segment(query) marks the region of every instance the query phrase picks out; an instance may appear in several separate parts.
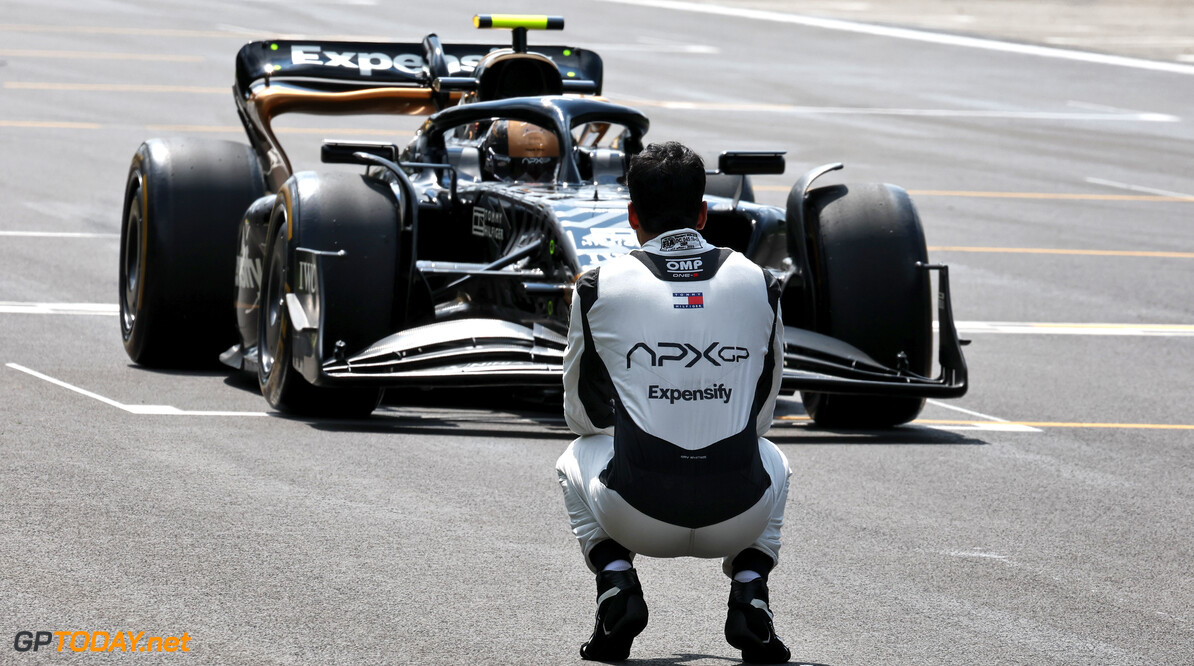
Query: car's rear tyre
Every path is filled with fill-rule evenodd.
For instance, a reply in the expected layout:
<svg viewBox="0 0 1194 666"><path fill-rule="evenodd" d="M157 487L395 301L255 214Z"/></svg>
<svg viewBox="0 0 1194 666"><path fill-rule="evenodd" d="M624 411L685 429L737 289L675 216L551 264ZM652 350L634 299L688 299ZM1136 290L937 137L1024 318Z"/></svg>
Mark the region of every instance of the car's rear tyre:
<svg viewBox="0 0 1194 666"><path fill-rule="evenodd" d="M863 185L835 185L811 190L807 202L806 219L815 303L814 324L816 331L848 342L888 367L897 368L905 354L909 371L925 376L930 371L932 358L932 310L931 287L927 271L915 265L928 260L923 230L915 208L905 190L891 185L867 184ZM923 408L924 399L899 397L801 392L806 411L817 424L829 427L860 428L890 427L914 420Z"/></svg>
<svg viewBox="0 0 1194 666"><path fill-rule="evenodd" d="M716 174L708 174L706 178L705 194L732 199L737 191L740 184L742 189L738 200L753 203L755 199L750 177L746 175Z"/></svg>
<svg viewBox="0 0 1194 666"><path fill-rule="evenodd" d="M235 342L236 328L232 298L234 289L237 225L249 204L264 193L265 183L258 161L248 145L231 142L176 138L149 140L140 146L133 159L126 184L122 221L119 275L120 322L124 347L131 360L148 367L187 368L216 364L219 354Z"/></svg>
<svg viewBox="0 0 1194 666"><path fill-rule="evenodd" d="M302 173L290 178L280 191L270 221L261 299L258 371L259 387L272 408L295 416L314 417L365 418L376 408L384 394L380 388L315 386L294 366L296 334L285 296L293 292L298 269L297 248L344 253L342 257L328 257L320 263L318 285L321 323L322 345L340 342L349 357L393 331L394 295L399 238L400 207L388 186L358 174L338 173L320 174ZM327 348L313 358L318 360L329 355Z"/></svg>

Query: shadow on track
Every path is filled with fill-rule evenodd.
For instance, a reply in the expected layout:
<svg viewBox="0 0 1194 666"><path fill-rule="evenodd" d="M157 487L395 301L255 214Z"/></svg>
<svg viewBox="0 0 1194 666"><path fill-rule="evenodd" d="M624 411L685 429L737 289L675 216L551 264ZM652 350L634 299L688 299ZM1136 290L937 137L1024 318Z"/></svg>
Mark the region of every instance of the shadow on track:
<svg viewBox="0 0 1194 666"><path fill-rule="evenodd" d="M552 440L574 438L564 423L561 391L542 390L531 393L489 388L388 389L377 411L368 419L307 418L274 413L275 417L307 424L314 429L329 432L416 434L444 436L517 438ZM985 441L960 433L914 425L885 429L861 430L825 429L807 421L777 421L767 437L777 444L815 445L986 445ZM223 378L226 386L258 394L256 379L249 373L233 372ZM803 407L799 403L784 399L777 405L776 418L804 418ZM193 371L182 371L176 374L197 374ZM223 374L216 371L204 375ZM171 371L151 371L175 374Z"/></svg>
<svg viewBox="0 0 1194 666"><path fill-rule="evenodd" d="M630 659L620 663L633 664L637 666L683 666L697 660L714 660L731 664L742 664L741 660L711 655L688 653L677 653L669 657L644 659ZM825 664L801 661L794 659L788 663L794 666L829 666Z"/></svg>
<svg viewBox="0 0 1194 666"><path fill-rule="evenodd" d="M978 446L987 445L986 441L958 433L911 425L882 430L848 430L820 428L811 424L802 425L776 425L767 435L767 439L777 444L814 445L867 445L886 446L909 445L967 445Z"/></svg>

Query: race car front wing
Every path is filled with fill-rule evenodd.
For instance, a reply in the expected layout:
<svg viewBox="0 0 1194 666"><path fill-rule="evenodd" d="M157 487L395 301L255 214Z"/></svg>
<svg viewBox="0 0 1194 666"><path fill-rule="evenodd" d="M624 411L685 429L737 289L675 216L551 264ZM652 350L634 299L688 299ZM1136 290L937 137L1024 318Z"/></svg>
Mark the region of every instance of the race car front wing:
<svg viewBox="0 0 1194 666"><path fill-rule="evenodd" d="M430 324L394 333L354 356L326 361L322 366L323 384L365 383L391 386L449 387L454 386L560 386L566 337L539 324L528 326L498 319L468 318ZM947 266L920 264L922 270L938 272L938 346L940 374L930 379L909 371L901 359L896 368L888 367L844 341L803 329L786 326L782 389L844 394L864 394L935 398L952 398L964 395L968 387L968 372L961 348L966 342L959 339L953 323Z"/></svg>

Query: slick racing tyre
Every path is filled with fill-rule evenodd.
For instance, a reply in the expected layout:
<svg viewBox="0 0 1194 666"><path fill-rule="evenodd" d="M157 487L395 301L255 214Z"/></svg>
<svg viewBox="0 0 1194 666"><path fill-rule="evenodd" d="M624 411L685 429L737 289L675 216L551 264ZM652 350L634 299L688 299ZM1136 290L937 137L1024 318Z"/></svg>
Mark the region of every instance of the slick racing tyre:
<svg viewBox="0 0 1194 666"><path fill-rule="evenodd" d="M904 353L910 371L926 377L932 366L932 301L928 273L915 265L927 261L927 249L919 217L905 190L892 185L867 184L863 185L837 185L810 190L806 213L815 303L815 331L850 343L887 367L897 368ZM924 398L914 398L801 392L806 412L820 426L852 428L890 427L914 420L924 406Z"/></svg>
<svg viewBox="0 0 1194 666"><path fill-rule="evenodd" d="M400 204L387 185L360 174L303 172L289 179L279 192L270 220L261 302L258 369L259 388L272 407L294 416L354 418L367 417L381 401L381 388L316 386L297 367L306 362L312 370L308 374L318 374L318 364L332 357L337 346L348 358L392 332L396 324L393 318L399 248ZM319 332L295 330L296 313L289 312L287 294L295 294L313 305L303 316L317 318L309 324Z"/></svg>
<svg viewBox="0 0 1194 666"><path fill-rule="evenodd" d="M706 177L705 194L732 199L741 182L742 189L739 200L753 203L755 199L750 177L745 175L711 174Z"/></svg>
<svg viewBox="0 0 1194 666"><path fill-rule="evenodd" d="M232 301L236 255L237 225L249 204L264 193L265 185L258 161L248 145L231 142L176 138L150 140L138 147L127 177L122 221L119 278L120 323L125 351L134 362L150 367L183 368L215 364L219 354L235 342L236 330Z"/></svg>

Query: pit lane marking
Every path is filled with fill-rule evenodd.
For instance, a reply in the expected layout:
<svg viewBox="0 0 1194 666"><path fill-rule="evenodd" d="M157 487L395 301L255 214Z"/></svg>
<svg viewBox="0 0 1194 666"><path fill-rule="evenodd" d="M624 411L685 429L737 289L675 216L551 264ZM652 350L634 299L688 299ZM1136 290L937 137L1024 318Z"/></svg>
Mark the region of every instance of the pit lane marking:
<svg viewBox="0 0 1194 666"><path fill-rule="evenodd" d="M1194 66L1182 64L1019 43L1000 41L994 39L862 23L838 19L823 18L764 10L730 7L675 0L598 0L604 2L673 10L804 26L814 28L968 48L1040 57L1187 75L1194 75Z"/></svg>
<svg viewBox="0 0 1194 666"><path fill-rule="evenodd" d="M1004 419L954 405L936 400L931 399L927 399L926 403L939 407L962 413L988 421L1007 423L1008 421Z"/></svg>
<svg viewBox="0 0 1194 666"><path fill-rule="evenodd" d="M6 57L57 58L83 60L121 60L167 62L201 62L206 59L201 56L167 54L155 53L130 53L95 51L41 50L19 49L0 49L0 57Z"/></svg>
<svg viewBox="0 0 1194 666"><path fill-rule="evenodd" d="M1010 432L1040 432L1039 428L1139 429L1162 430L1194 430L1194 425L1180 424L1046 422L1028 421L995 421L916 419L911 425L942 426L937 429L954 430L976 430ZM128 405L12 362L4 364L9 368L119 409L128 413L139 415L196 416L270 416L266 412L196 410L184 410L168 405ZM800 421L811 422L809 416L779 416L776 421Z"/></svg>
<svg viewBox="0 0 1194 666"><path fill-rule="evenodd" d="M55 121L10 120L0 119L0 127L44 129L86 129L90 130L103 128L100 124L87 122Z"/></svg>
<svg viewBox="0 0 1194 666"><path fill-rule="evenodd" d="M119 238L119 234L115 233L83 232L60 232L38 231L6 231L0 230L0 237L26 237L49 238L63 239L68 238L95 238L112 239Z"/></svg>
<svg viewBox="0 0 1194 666"><path fill-rule="evenodd" d="M1194 200L1194 195L1126 183L1098 178L1092 177L1086 177L1086 182L1091 184L1104 186L1112 188L1145 193L1161 197Z"/></svg>
<svg viewBox="0 0 1194 666"><path fill-rule="evenodd" d="M0 31L9 32L55 33L78 34L99 34L132 35L163 37L222 37L226 38L241 37L241 34L229 32L202 30L118 27L104 26L70 26L23 24L0 24ZM268 34L255 32L254 34Z"/></svg>
<svg viewBox="0 0 1194 666"><path fill-rule="evenodd" d="M1162 258L1178 258L1187 259L1194 258L1194 252L1153 251L1087 250L1075 249L1043 248L980 247L974 246L929 246L928 250L934 252L1006 253L1019 254L1063 255L1082 256L1125 257Z"/></svg>
<svg viewBox="0 0 1194 666"><path fill-rule="evenodd" d="M1043 432L1042 429L1057 428L1082 429L1163 430L1172 430L1183 431L1194 430L1194 424L1161 424L1139 423L1089 422L1021 421L1000 421L996 422L971 420L926 419L916 419L907 425L920 425L943 430L979 430L995 432ZM812 422L809 416L777 416L775 421L796 422Z"/></svg>
<svg viewBox="0 0 1194 666"><path fill-rule="evenodd" d="M988 333L1007 334L1075 335L1092 336L1140 336L1163 337L1187 337L1194 336L1194 325L1161 325L1139 324L1089 323L976 322L972 321L959 321L954 323L959 333L971 335Z"/></svg>
<svg viewBox="0 0 1194 666"><path fill-rule="evenodd" d="M54 314L77 315L101 315L114 316L119 314L119 308L117 304L100 303L49 303L15 302L0 301L0 314Z"/></svg>
<svg viewBox="0 0 1194 666"><path fill-rule="evenodd" d="M356 128L332 128L274 127L275 134L289 134L335 136L366 136L411 137L415 135L413 130ZM91 122L54 121L10 120L0 119L0 127L39 129L69 129L98 130L113 127ZM146 125L143 129L152 132L203 133L229 133L243 135L245 130L241 125Z"/></svg>
<svg viewBox="0 0 1194 666"><path fill-rule="evenodd" d="M1000 322L956 321L955 325L959 333L971 335L976 334L1030 334L1053 335L1180 337L1194 336L1194 325L1178 324L1063 323L1053 322ZM116 317L119 313L119 305L108 303L60 303L0 301L0 314L108 315ZM995 418L983 415L987 419Z"/></svg>
<svg viewBox="0 0 1194 666"><path fill-rule="evenodd" d="M962 197L971 198L1024 199L1041 200L1073 200L1163 202L1194 203L1194 196L1170 194L1165 195L1157 194L1144 195L1080 193L1014 192L951 190L908 190L909 194L915 196ZM785 192L790 191L791 187L762 185L754 186L754 190Z"/></svg>
<svg viewBox="0 0 1194 666"><path fill-rule="evenodd" d="M1108 194L1084 193L1013 192L959 190L907 190L911 196L1013 199L1048 200L1081 201L1118 201L1174 203L1194 203L1194 196L1173 193L1161 194ZM754 191L789 192L792 186L764 185L753 185Z"/></svg>
<svg viewBox="0 0 1194 666"><path fill-rule="evenodd" d="M201 86L146 84L98 83L40 82L5 81L4 89L21 90L97 92L177 93L214 94L228 95L230 86Z"/></svg>
<svg viewBox="0 0 1194 666"><path fill-rule="evenodd" d="M1036 120L1057 121L1094 121L1161 122L1172 123L1181 121L1180 117L1169 114L1153 112L1123 112L1119 113L1078 111L1033 111L870 107L821 107L778 104L730 102L704 102L677 100L654 100L625 97L625 102L630 105L655 107L670 110L683 110L762 113L781 113L799 115L860 115L953 118Z"/></svg>
<svg viewBox="0 0 1194 666"><path fill-rule="evenodd" d="M401 136L408 137L414 136L414 131L389 129L347 128L323 128L273 127L274 134L295 134L340 135ZM245 131L243 126L171 125L150 125L145 128L150 131L171 132L179 132L214 133L227 132L241 134Z"/></svg>
<svg viewBox="0 0 1194 666"><path fill-rule="evenodd" d="M199 416L269 416L267 412L215 411L200 411L184 410L168 405L128 405L71 384L15 363L6 363L6 367L19 371L28 375L119 409L131 414L142 415Z"/></svg>
<svg viewBox="0 0 1194 666"><path fill-rule="evenodd" d="M218 25L219 30L208 30L153 28L141 28L106 26L70 26L27 24L0 24L0 31L7 32L55 33L74 34L102 34L181 38L264 39L332 41L383 42L392 41L393 35L349 35L343 34L315 35L304 33L280 33L272 31L264 31L225 24ZM344 0L358 4L373 0Z"/></svg>
<svg viewBox="0 0 1194 666"><path fill-rule="evenodd" d="M1134 194L1060 193L1025 192L963 191L939 190L908 190L909 194L915 196L933 196L983 198L1014 199L1100 201L1125 201L1194 203L1194 197L1188 196L1174 196Z"/></svg>

